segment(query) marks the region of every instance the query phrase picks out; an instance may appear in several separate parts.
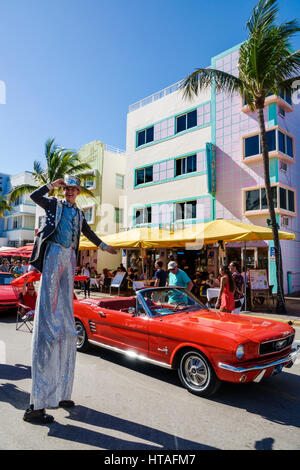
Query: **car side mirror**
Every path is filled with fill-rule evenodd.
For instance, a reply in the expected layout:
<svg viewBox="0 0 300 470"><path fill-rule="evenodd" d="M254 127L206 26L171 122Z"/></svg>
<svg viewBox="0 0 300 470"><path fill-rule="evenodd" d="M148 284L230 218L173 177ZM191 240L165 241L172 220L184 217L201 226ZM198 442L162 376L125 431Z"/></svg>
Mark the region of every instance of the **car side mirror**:
<svg viewBox="0 0 300 470"><path fill-rule="evenodd" d="M132 315L133 316L137 315L136 314L136 308L134 307L129 307L128 309L128 313Z"/></svg>

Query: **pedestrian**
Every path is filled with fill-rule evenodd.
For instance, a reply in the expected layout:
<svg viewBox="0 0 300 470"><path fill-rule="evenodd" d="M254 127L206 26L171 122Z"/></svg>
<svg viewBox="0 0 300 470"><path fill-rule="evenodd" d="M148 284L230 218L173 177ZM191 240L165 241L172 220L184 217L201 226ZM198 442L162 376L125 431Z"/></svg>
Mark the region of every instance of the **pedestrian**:
<svg viewBox="0 0 300 470"><path fill-rule="evenodd" d="M89 263L86 263L85 266L82 271L82 275L87 277L87 278L84 282L84 293L86 299L88 293L88 297L90 297L90 285L91 269L90 271Z"/></svg>
<svg viewBox="0 0 300 470"><path fill-rule="evenodd" d="M0 266L0 272L9 272L10 270L10 266L8 260L4 258L1 265Z"/></svg>
<svg viewBox="0 0 300 470"><path fill-rule="evenodd" d="M91 229L87 223L83 212L77 208L75 201L80 192L80 182L79 178L66 175L64 179L59 179L50 184L44 185L31 194L31 199L45 210L46 216L45 223L37 233L31 257L30 263L34 268L42 273L36 307L32 345L32 385L29 408L25 412L23 419L28 422L45 423L51 423L55 418L45 413L46 408L66 407L71 408L75 403L71 400L75 363L77 337L73 312L73 296L74 278L79 241L81 231L93 244L115 255L115 250L101 241ZM60 187L64 188L64 201L59 200L55 197L46 197L46 192Z"/></svg>
<svg viewBox="0 0 300 470"><path fill-rule="evenodd" d="M220 311L223 312L231 313L235 308L234 292L236 287L234 280L228 266L224 266L220 268L221 281L220 282L220 290L218 298L215 306L217 309L220 308Z"/></svg>
<svg viewBox="0 0 300 470"><path fill-rule="evenodd" d="M172 261L168 263L169 276L168 280L168 284L170 287L173 286L184 287L191 291L193 287L193 282L189 277L183 270L179 269L177 263L174 261Z"/></svg>
<svg viewBox="0 0 300 470"><path fill-rule="evenodd" d="M21 261L17 261L16 265L13 269L13 274L17 277L18 277L24 274L21 263Z"/></svg>
<svg viewBox="0 0 300 470"><path fill-rule="evenodd" d="M29 265L28 264L26 261L27 260L22 260L22 265L21 265L23 273L24 274L28 272Z"/></svg>
<svg viewBox="0 0 300 470"><path fill-rule="evenodd" d="M28 315L34 314L36 306L37 296L37 294L35 290L34 285L32 282L27 283L27 280L25 279L22 289L22 297L21 295L22 300L22 304L27 307L31 309L30 310L27 314Z"/></svg>
<svg viewBox="0 0 300 470"><path fill-rule="evenodd" d="M229 265L229 269L235 282L236 288L234 292L235 305L235 309L242 308L241 299L245 297L244 296L243 287L244 289L244 281L243 277L240 273L238 268L240 267L236 261L232 261Z"/></svg>
<svg viewBox="0 0 300 470"><path fill-rule="evenodd" d="M175 261L170 261L168 264L169 275L168 278L168 287L184 287L191 291L193 287L193 282L186 273L186 272L180 269ZM172 304L173 303L180 303L183 294L175 290L168 293L169 297L168 302Z"/></svg>
<svg viewBox="0 0 300 470"><path fill-rule="evenodd" d="M159 260L155 263L155 269L156 269L154 277L155 279L154 287L164 287L166 284L168 275L166 271L163 268L163 262Z"/></svg>

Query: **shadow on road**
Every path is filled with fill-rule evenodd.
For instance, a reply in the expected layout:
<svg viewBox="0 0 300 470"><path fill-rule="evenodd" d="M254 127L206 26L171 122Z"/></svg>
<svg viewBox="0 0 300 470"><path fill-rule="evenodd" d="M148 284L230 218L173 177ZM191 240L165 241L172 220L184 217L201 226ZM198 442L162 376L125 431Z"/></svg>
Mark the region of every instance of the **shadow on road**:
<svg viewBox="0 0 300 470"><path fill-rule="evenodd" d="M121 418L81 405L77 405L72 409L67 411L70 415L66 418L77 422L75 424L62 424L56 421L49 426L49 436L64 440L92 446L107 450L218 450L214 447L209 446L193 441L187 440L166 432L129 420ZM29 406L30 394L21 389L13 383L5 383L5 379L15 381L30 377L30 367L17 364L14 366L0 364L0 402L7 403L19 410L24 410ZM129 439L112 436L111 433L121 433L130 436ZM101 432L87 428L88 426L101 427ZM30 426L38 426L33 424L25 423L28 428L28 436L30 431ZM103 429L107 429L108 433L103 432ZM55 409L53 413L55 417Z"/></svg>
<svg viewBox="0 0 300 470"><path fill-rule="evenodd" d="M272 422L291 426L300 427L300 399L299 395L300 385L300 376L292 373L292 369L282 369L290 372L282 372L281 374L267 378L258 384L254 383L236 384L223 382L217 394L207 399L203 398L199 398L199 400L208 400L242 409L246 409L249 413L257 414ZM168 383L174 386L181 387L176 370L168 370L136 360L131 360L122 355L95 347L88 354L100 356L104 360L135 371L140 373Z"/></svg>

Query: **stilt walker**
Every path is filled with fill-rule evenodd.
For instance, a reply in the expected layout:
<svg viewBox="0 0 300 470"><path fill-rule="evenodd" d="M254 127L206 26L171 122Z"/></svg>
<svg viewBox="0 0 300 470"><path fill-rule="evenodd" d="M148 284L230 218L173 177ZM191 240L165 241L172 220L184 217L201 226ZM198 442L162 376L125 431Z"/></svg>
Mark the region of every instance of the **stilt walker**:
<svg viewBox="0 0 300 470"><path fill-rule="evenodd" d="M91 229L85 219L84 214L76 205L75 201L80 191L80 178L68 175L64 178L43 186L31 194L31 199L45 210L46 218L36 237L30 263L36 269L42 273L39 292L36 307L32 347L32 388L29 407L25 413L23 419L30 422L49 423L54 420L53 416L46 414L45 409L61 407L69 408L75 406L71 398L74 376L77 337L73 312L73 294L76 259L81 231L92 243L112 254L117 253L113 248L103 243ZM47 192L57 187L64 187L65 200L61 201L54 197L46 197Z"/></svg>

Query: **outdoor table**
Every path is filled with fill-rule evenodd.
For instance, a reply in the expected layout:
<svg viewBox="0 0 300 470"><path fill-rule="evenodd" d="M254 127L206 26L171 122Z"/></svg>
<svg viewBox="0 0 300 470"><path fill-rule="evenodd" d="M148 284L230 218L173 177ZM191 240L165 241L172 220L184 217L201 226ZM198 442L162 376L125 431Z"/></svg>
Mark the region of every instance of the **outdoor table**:
<svg viewBox="0 0 300 470"><path fill-rule="evenodd" d="M208 288L206 293L208 301L209 301L214 298L217 298L219 296L220 288Z"/></svg>

